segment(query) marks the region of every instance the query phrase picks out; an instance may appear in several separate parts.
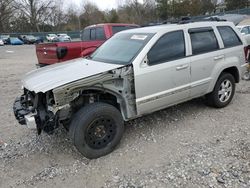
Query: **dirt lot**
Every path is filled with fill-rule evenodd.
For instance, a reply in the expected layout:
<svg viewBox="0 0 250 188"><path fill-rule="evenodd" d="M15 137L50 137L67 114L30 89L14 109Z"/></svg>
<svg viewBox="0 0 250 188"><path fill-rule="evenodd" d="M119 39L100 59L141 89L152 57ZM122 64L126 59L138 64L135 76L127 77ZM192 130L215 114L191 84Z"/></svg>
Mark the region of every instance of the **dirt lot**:
<svg viewBox="0 0 250 188"><path fill-rule="evenodd" d="M81 156L71 144L66 131L62 127L53 135L44 134L37 136L35 132L17 124L12 112L12 104L16 96L22 93L20 79L25 73L35 68L36 59L34 46L0 47L0 170L0 187L87 187L91 188L106 187L193 187L250 187L250 114L249 110L250 104L250 82L243 81L237 87L237 93L231 105L223 109L215 109L205 106L200 98L196 100L157 112L142 118L126 123L126 131L119 147L110 155L94 160L89 160Z"/></svg>

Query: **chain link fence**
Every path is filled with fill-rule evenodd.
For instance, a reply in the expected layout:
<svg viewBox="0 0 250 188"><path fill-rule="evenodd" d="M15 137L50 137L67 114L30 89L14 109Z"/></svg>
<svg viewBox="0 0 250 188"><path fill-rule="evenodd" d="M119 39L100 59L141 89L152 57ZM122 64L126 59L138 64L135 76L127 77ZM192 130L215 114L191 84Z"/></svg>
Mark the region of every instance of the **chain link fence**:
<svg viewBox="0 0 250 188"><path fill-rule="evenodd" d="M44 39L45 41L46 39L46 35L49 34L62 34L62 33L66 34L70 36L72 40L77 41L75 40L80 40L80 35L81 31L59 31L57 32L25 32L9 33L0 33L0 35L10 35L12 37L17 37L21 35L32 35L36 37L40 37Z"/></svg>

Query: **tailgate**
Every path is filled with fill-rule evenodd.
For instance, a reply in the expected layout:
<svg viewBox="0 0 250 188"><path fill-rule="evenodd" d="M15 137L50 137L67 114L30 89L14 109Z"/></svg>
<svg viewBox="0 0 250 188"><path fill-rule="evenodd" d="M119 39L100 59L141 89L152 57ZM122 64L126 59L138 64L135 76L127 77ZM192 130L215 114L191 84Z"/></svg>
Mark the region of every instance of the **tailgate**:
<svg viewBox="0 0 250 188"><path fill-rule="evenodd" d="M38 60L38 63L41 64L48 64L46 65L53 64L59 62L59 60L57 56L57 44L55 43L48 43L46 44L37 44L36 47L36 52Z"/></svg>

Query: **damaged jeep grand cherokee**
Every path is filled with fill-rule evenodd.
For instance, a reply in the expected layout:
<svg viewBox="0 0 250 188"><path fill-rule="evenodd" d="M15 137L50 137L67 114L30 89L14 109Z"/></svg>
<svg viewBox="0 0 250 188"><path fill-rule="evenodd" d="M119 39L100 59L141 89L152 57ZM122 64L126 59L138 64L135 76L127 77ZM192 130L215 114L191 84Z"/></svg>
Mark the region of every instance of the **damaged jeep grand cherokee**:
<svg viewBox="0 0 250 188"><path fill-rule="evenodd" d="M97 158L112 152L121 139L124 128L124 122L161 109L198 97L205 96L208 104L219 108L227 106L231 101L235 92L235 83L239 83L241 74L245 67L244 42L232 23L224 22L201 22L178 25L166 25L127 30L117 34L107 41L94 53L90 57L78 59L72 61L43 68L28 73L22 82L24 91L23 95L14 101L14 113L18 122L31 128L36 128L39 134L43 131L50 133L62 124L68 130L74 144L81 153L88 158Z"/></svg>

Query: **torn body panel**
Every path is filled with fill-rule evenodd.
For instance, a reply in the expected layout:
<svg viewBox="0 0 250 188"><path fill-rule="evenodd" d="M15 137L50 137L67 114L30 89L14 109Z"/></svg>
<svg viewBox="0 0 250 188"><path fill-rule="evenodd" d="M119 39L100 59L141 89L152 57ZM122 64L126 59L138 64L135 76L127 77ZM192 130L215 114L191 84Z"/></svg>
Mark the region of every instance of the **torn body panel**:
<svg viewBox="0 0 250 188"><path fill-rule="evenodd" d="M124 120L128 120L136 116L135 95L134 80L133 69L131 65L129 65L100 74L76 81L57 88L53 90L54 98L54 104L52 108L55 114L59 110L61 115L62 111L64 115L60 116L60 118L65 118L65 111L68 111L69 115L71 110L78 109L78 106L81 107L89 103L98 102L105 102L110 103L116 106L121 112L123 116Z"/></svg>

